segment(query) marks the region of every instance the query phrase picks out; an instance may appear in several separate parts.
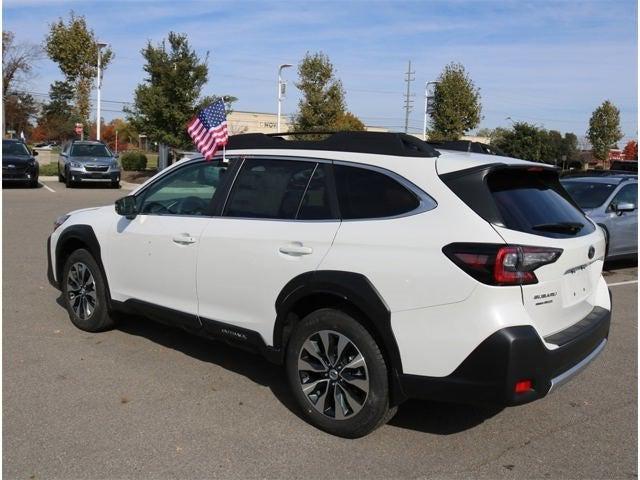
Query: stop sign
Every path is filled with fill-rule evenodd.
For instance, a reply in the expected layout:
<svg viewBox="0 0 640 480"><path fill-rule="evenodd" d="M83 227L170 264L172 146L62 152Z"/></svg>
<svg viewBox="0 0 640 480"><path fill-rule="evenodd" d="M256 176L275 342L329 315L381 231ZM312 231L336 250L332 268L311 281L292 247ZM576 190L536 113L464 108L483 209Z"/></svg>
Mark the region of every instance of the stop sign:
<svg viewBox="0 0 640 480"><path fill-rule="evenodd" d="M83 131L83 125L80 123L76 123L75 126L75 130L76 134L80 135Z"/></svg>

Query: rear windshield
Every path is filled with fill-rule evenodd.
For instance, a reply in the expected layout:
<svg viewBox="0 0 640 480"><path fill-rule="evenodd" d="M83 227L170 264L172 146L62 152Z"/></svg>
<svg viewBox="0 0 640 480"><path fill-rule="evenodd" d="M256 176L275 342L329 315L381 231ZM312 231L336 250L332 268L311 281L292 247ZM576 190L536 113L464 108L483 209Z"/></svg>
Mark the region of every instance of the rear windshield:
<svg viewBox="0 0 640 480"><path fill-rule="evenodd" d="M573 199L582 209L592 209L602 206L613 192L617 186L616 184L593 182L563 181L562 184Z"/></svg>
<svg viewBox="0 0 640 480"><path fill-rule="evenodd" d="M556 237L580 236L593 232L595 227L574 204L559 183L556 172L551 171L534 172L521 169L502 169L490 173L487 178L487 183L503 223L506 228L533 234Z"/></svg>
<svg viewBox="0 0 640 480"><path fill-rule="evenodd" d="M77 144L72 146L70 155L74 157L86 156L95 157L110 157L111 155L110 151L103 145L97 144Z"/></svg>

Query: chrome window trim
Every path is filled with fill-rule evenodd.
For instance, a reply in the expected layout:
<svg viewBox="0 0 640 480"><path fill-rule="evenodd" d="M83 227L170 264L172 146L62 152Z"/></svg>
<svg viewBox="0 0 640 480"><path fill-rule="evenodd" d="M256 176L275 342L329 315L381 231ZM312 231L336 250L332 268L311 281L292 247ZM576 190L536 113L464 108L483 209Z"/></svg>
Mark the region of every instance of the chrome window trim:
<svg viewBox="0 0 640 480"><path fill-rule="evenodd" d="M244 160L251 159L264 159L292 161L298 161L322 163L334 165L341 165L356 168L366 169L378 172L391 178L399 183L417 197L419 201L419 205L413 210L394 216L350 219L299 220L297 219L272 219L245 217L232 217L224 215L228 196L223 207L221 218L249 219L266 221L313 222L333 222L337 221L344 222L378 221L402 218L420 214L435 209L438 205L436 200L412 182L398 174L383 167L362 163L313 157L274 155L253 155L239 155L242 159L243 163L237 171L228 193L229 196L234 187L237 176L244 163Z"/></svg>
<svg viewBox="0 0 640 480"><path fill-rule="evenodd" d="M379 221L397 219L417 215L435 209L438 204L435 199L408 179L384 167L364 163L313 157L260 154L247 155L228 153L225 157L230 160L240 160L241 164L237 168L232 182L227 193L220 215L211 216L207 215L208 218L221 218L268 221L305 222L348 222ZM235 185L238 175L247 159L263 159L292 161L315 162L317 169L317 164L321 163L333 165L339 165L375 171L391 178L413 193L419 199L419 205L413 210L394 216L350 219L330 219L312 220L282 219L243 217L233 217L224 215L225 210L231 193ZM201 156L185 160L181 166L170 170L167 174L197 162L204 162L204 158ZM136 197L167 175L162 174L135 194ZM222 161L222 156L216 156L212 161Z"/></svg>

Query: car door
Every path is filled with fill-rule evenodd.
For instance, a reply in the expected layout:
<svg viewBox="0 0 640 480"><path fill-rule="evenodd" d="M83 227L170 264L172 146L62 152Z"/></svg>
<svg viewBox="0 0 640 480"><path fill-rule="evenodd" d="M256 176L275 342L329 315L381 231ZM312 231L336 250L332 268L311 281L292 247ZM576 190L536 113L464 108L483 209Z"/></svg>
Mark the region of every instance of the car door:
<svg viewBox="0 0 640 480"><path fill-rule="evenodd" d="M611 218L609 224L609 256L632 254L637 251L637 183L630 183L623 186L615 195L609 206L608 211ZM616 212L615 206L621 203L631 203L636 206L635 210L628 212Z"/></svg>
<svg viewBox="0 0 640 480"><path fill-rule="evenodd" d="M175 315L175 320L197 325L196 262L201 234L210 220L211 204L222 183L229 165L221 162L208 162L200 161L179 167L153 183L136 195L136 206L139 214L133 218L119 217L113 231L110 252L110 285L114 299L132 301L157 311L161 307L186 314L185 316Z"/></svg>
<svg viewBox="0 0 640 480"><path fill-rule="evenodd" d="M288 282L298 275L316 270L329 249L340 225L336 204L331 185L331 164L309 160L279 159L257 157L245 159L239 170L221 215L212 219L202 233L197 272L199 314L204 327L216 329L216 322L222 322L258 332L267 344L271 344L276 311L275 304L279 293Z"/></svg>

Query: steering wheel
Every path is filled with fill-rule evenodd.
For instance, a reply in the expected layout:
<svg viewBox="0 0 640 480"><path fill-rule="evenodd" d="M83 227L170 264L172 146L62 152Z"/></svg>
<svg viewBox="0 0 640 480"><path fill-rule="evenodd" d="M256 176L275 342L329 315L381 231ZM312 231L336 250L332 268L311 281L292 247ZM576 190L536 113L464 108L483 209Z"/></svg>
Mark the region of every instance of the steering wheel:
<svg viewBox="0 0 640 480"><path fill-rule="evenodd" d="M172 213L180 214L199 215L203 215L207 209L208 203L204 200L198 197L194 196L190 196L179 200L171 204L168 208Z"/></svg>
<svg viewBox="0 0 640 480"><path fill-rule="evenodd" d="M169 209L163 204L159 202L152 202L145 204L143 207L143 213L160 214L167 213L171 213Z"/></svg>

